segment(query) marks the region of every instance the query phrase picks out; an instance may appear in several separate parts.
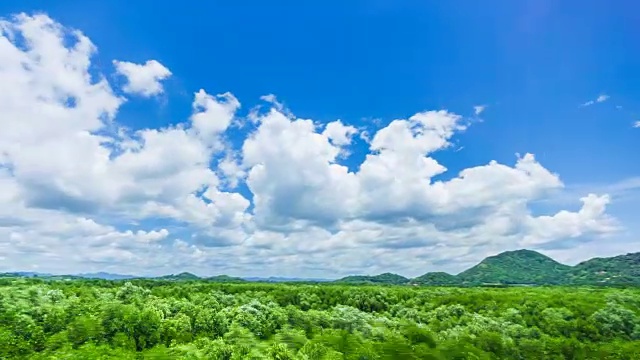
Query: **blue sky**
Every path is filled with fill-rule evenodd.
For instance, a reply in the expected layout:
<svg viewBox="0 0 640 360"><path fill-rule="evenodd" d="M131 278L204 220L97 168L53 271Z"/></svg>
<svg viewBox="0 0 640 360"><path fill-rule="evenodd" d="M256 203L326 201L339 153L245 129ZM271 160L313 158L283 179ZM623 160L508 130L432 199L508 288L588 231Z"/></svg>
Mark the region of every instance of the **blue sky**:
<svg viewBox="0 0 640 360"><path fill-rule="evenodd" d="M547 171L558 174L564 185L561 191L548 184L555 196L526 198L527 208L532 216L551 215L563 209L578 212L581 198L591 192L612 197L606 213L620 224L616 232L586 228L569 235L560 235L552 241L565 242L567 236L591 250L552 253L569 262L593 255L603 233L619 242L608 252L623 253L637 233L638 216L632 213L638 198L640 131L632 125L640 119L640 88L635 80L640 78L640 47L634 46L640 33L640 6L633 1L612 2L548 1L406 1L401 4L392 1L256 2L249 6L240 2L63 1L5 1L0 4L0 15L44 13L63 27L81 30L99 50L92 58L91 75L104 74L116 94L128 96L123 84L132 80L116 70L113 59L140 64L152 59L168 69L172 76L162 79L162 91L150 98L132 96L118 108L116 123L133 131L186 123L193 112L194 93L203 88L209 95L229 92L242 103L234 118L244 120L245 127L232 127L224 133L225 151L211 155L214 172L218 160L234 154L247 175L253 167L271 163L256 156L250 165L242 145L266 123L245 120L262 95L273 94L294 117L325 124L339 119L359 130L337 163L357 173L370 150L364 131L371 136L397 119L406 119L418 112L441 109L460 115L469 127L446 139L451 145L427 154L449 170L432 176L432 180L449 181L465 169L486 165L491 159L513 168L519 154L531 153ZM95 214L64 214L80 216L125 233L129 222L143 223L142 230L170 229L163 246L185 245L207 254L207 244L199 243L203 226L181 226L174 240L173 222L185 223L184 218L132 215L97 201ZM278 189L280 185L305 192L310 186L284 182L279 185L260 186L241 176L237 187L219 186L220 191L240 194L251 202L245 212L253 219L234 228L243 228L245 241L234 245L247 259L255 256L250 252L261 247L249 240L265 226L259 219L280 213L278 191L269 194L275 202L255 210L254 195L264 189ZM441 253L441 257L452 258L447 270L456 272L482 254L527 244L519 241L532 234L523 233L481 251L459 250ZM406 268L382 262L373 267L341 268L339 272L371 272L394 266L393 270L421 273L418 263ZM285 213L289 225L308 218L308 211L293 205ZM251 273L250 268L217 268L204 262L195 271ZM339 219L343 223L372 219L358 212ZM271 252L260 255L277 259L287 252L270 245ZM124 261L114 262L111 270L136 271ZM260 263L276 276L292 270ZM80 259L73 269L98 266ZM320 236L317 241L329 248L335 240ZM15 174L14 179L21 188L31 183ZM308 275L326 275L326 270L307 270ZM180 263L171 268L157 268L157 272L179 270ZM434 225L418 215L420 226ZM412 206L397 210L412 215ZM473 106L486 106L477 116ZM282 231L288 243L292 230ZM307 232L321 231L308 224ZM428 236L415 229L417 238ZM8 160L8 165L17 166L17 160ZM408 255L399 252L388 259Z"/></svg>
<svg viewBox="0 0 640 360"><path fill-rule="evenodd" d="M479 5L462 1L438 2L408 1L401 4L385 1L329 1L318 3L265 2L248 6L239 2L180 3L150 1L102 2L66 1L3 2L0 9L4 15L23 11L44 11L65 25L80 29L98 45L104 66L110 66L110 58L125 58L135 62L157 59L178 74L169 86L173 91L171 105L151 123L135 116L144 105L128 106L132 126L156 126L186 113L192 90L200 87L232 92L240 99L254 99L273 92L299 116L323 120L344 119L356 124L376 117L388 121L424 109L452 109L464 115L471 114L473 105L489 104L491 120L464 137L465 154L455 154L461 168L491 159L510 161L514 152L534 152L550 169L561 171L565 181L614 181L639 171L635 155L639 149L637 132L629 131L630 124L640 118L637 102L640 90L630 79L640 78L640 49L632 45L640 32L639 5L629 1L613 4L607 1L580 2L528 1L489 1ZM585 109L577 106L604 93L612 97L607 103ZM152 7L153 15L139 15Z"/></svg>

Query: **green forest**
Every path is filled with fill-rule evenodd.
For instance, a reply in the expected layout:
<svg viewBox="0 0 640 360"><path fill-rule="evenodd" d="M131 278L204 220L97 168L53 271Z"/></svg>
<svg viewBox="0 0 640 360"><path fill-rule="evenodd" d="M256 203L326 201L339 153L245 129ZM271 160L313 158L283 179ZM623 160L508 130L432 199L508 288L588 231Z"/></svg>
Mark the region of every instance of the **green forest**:
<svg viewBox="0 0 640 360"><path fill-rule="evenodd" d="M218 282L200 280L71 280L7 277L0 279L0 359L309 359L640 359L640 290L636 288L546 286L494 288L480 287L433 287L409 285L355 285L331 283L303 284L284 283Z"/></svg>

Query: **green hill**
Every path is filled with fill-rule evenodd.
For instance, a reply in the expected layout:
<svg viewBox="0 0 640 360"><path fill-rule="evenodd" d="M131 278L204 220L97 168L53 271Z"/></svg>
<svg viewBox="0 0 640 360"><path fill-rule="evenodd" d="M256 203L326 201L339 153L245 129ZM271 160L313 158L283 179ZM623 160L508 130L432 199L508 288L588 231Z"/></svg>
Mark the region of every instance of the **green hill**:
<svg viewBox="0 0 640 360"><path fill-rule="evenodd" d="M412 284L426 285L435 285L433 286L442 285L456 285L460 283L457 277L453 275L449 274L445 272L430 272L410 280Z"/></svg>
<svg viewBox="0 0 640 360"><path fill-rule="evenodd" d="M583 262L573 267L569 273L569 278L572 283L581 284L591 284L595 283L602 284L640 284L640 253L629 253L629 254L606 258L594 258Z"/></svg>
<svg viewBox="0 0 640 360"><path fill-rule="evenodd" d="M560 263L544 255L534 251L528 250L517 250L504 252L494 256L487 257L477 265L457 275L456 278L463 284L475 285L486 284L560 284L567 283L568 278L567 275L571 267Z"/></svg>
<svg viewBox="0 0 640 360"><path fill-rule="evenodd" d="M241 278L233 277L226 275L216 275L218 276L214 276L206 278L205 280L213 282L245 282L247 281Z"/></svg>
<svg viewBox="0 0 640 360"><path fill-rule="evenodd" d="M156 278L156 279L161 280L180 281L193 280L197 280L202 279L196 275L193 274L188 272L181 272L183 273L167 275Z"/></svg>
<svg viewBox="0 0 640 360"><path fill-rule="evenodd" d="M391 273L384 273L379 275L371 276L366 275L352 276L348 276L338 280L335 282L348 283L363 283L386 284L392 284L396 285L403 284L407 284L409 281L409 279L399 275Z"/></svg>

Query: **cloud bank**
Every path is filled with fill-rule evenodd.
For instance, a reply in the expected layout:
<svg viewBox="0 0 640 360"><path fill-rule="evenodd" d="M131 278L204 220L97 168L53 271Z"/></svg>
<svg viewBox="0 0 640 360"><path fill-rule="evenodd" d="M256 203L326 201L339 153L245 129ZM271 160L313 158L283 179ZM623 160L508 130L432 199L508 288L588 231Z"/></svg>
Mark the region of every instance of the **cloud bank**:
<svg viewBox="0 0 640 360"><path fill-rule="evenodd" d="M0 134L0 253L4 257L0 270L36 270L58 272L83 272L99 270L143 274L157 274L188 270L202 274L340 276L345 274L393 271L412 276L436 269L456 271L490 253L523 247L553 249L570 242L585 243L615 233L619 225L606 212L608 195L584 194L574 209L542 214L533 213L531 203L552 196L564 186L558 175L548 170L531 153L516 157L511 165L493 161L452 174L432 154L449 149L452 139L471 125L465 118L447 110L417 112L368 134L368 152L354 170L344 164L361 130L340 120L324 123L295 117L269 94L266 107L252 108L245 118L240 113L241 103L233 94L209 89L194 89L191 115L170 127L136 129L117 120L120 107L138 95L149 97L164 92L162 83L172 72L154 59L142 65L115 60L113 72L127 78L121 88L109 81L113 74L99 72L92 64L98 47L79 31L64 27L45 15L20 15L0 21L0 113L3 119ZM231 127L238 121L251 120L237 146L232 146Z"/></svg>

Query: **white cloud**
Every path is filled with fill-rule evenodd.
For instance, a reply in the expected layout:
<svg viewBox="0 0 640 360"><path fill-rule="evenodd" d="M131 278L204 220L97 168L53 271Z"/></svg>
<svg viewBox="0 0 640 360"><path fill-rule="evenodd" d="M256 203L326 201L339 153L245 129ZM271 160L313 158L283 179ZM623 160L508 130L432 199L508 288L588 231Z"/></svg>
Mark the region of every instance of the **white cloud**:
<svg viewBox="0 0 640 360"><path fill-rule="evenodd" d="M10 56L2 57L0 69L0 80L6 84L12 83L11 91L7 88L0 92L0 106L5 117L0 138L0 151L6 164L11 167L14 179L25 202L33 207L58 208L79 212L110 211L134 217L151 214L136 214L137 209L175 208L175 214L185 215L178 220L192 221L188 211L180 211L180 207L188 205L193 192L206 188L215 189L220 181L209 166L212 155L219 149L216 136L225 130L239 105L235 99L227 94L215 98L200 90L194 98L194 112L190 123L168 128L138 130L132 134L120 131L116 134L109 135L110 118L114 116L123 100L115 96L109 84L101 76L99 82L92 82L89 67L94 48L88 39L79 33L71 33L43 16L29 17L21 14L12 22L2 23L6 32L18 32L32 45L28 48L21 48L5 37L0 44ZM63 36L76 36L77 44L69 52L64 46ZM71 107L66 104L71 96L76 105ZM204 204L214 209L218 204ZM207 221L215 224L215 216ZM66 64L85 64L74 67ZM47 154L46 161L40 154ZM213 213L220 214L217 208Z"/></svg>
<svg viewBox="0 0 640 360"><path fill-rule="evenodd" d="M340 153L340 148L330 142L326 134L317 133L313 121L300 119L292 120L274 109L259 118L259 128L244 142L243 149L244 166L248 169L247 184L254 195L255 213L260 223L283 224L296 219L314 221L334 221L347 214L350 208L344 204L357 189L357 183L353 174L349 174L345 167L336 163L337 157Z"/></svg>
<svg viewBox="0 0 640 360"><path fill-rule="evenodd" d="M614 220L605 214L605 209L610 200L608 195L600 196L591 194L582 198L583 206L578 212L571 212L563 210L552 216L529 217L527 224L530 229L529 233L523 241L523 245L535 245L542 244L559 239L574 239L593 231L605 234L615 232L618 226ZM598 218L598 222L593 220Z"/></svg>
<svg viewBox="0 0 640 360"><path fill-rule="evenodd" d="M640 121L637 121L633 123L633 127L636 128L640 128Z"/></svg>
<svg viewBox="0 0 640 360"><path fill-rule="evenodd" d="M474 109L474 113L475 115L479 115L486 110L487 106L485 105L478 105L473 107Z"/></svg>
<svg viewBox="0 0 640 360"><path fill-rule="evenodd" d="M0 139L0 251L5 259L0 270L17 270L39 265L42 271L77 272L104 270L132 273L165 273L185 270L206 273L255 274L255 268L272 275L334 276L339 273L395 271L412 276L435 268L455 271L489 253L524 246L552 247L563 242L596 239L618 231L616 222L604 211L609 199L606 195L587 195L577 211L559 210L553 215L541 215L531 210L531 204L564 188L562 181L529 154L517 158L512 165L489 161L453 174L433 156L436 152L449 150L453 138L469 126L467 120L449 111L424 111L402 119L396 119L376 131L366 131L336 120L325 125L296 117L271 95L262 98L272 105L265 111L251 110L252 129L234 146L227 137L241 104L231 92L213 96L202 89L194 94L191 115L172 126L130 130L116 118L124 99L117 96L108 80L91 66L96 47L82 33L64 28L46 16L21 15L0 23L0 83L0 113L4 114ZM134 66L124 90L148 96L162 92L160 81L170 75L151 64ZM360 163L347 166L344 155L354 150L353 137L367 138L368 148Z"/></svg>
<svg viewBox="0 0 640 360"><path fill-rule="evenodd" d="M216 138L216 136L225 131L230 125L235 113L240 106L239 101L230 93L219 94L215 97L208 94L201 88L195 95L195 99L193 103L194 113L191 118L193 124L193 128L204 141L208 142Z"/></svg>
<svg viewBox="0 0 640 360"><path fill-rule="evenodd" d="M358 130L352 126L346 126L339 120L326 124L326 126L323 135L327 137L332 143L338 146L343 146L351 144L351 139L354 134L357 134Z"/></svg>
<svg viewBox="0 0 640 360"><path fill-rule="evenodd" d="M580 105L583 107L590 106L596 103L601 103L607 101L610 97L610 96L605 94L601 94L594 100L590 100Z"/></svg>
<svg viewBox="0 0 640 360"><path fill-rule="evenodd" d="M161 81L166 79L173 74L162 64L155 60L149 60L143 64L137 64L130 62L113 60L113 63L118 73L126 77L127 83L123 88L124 91L131 94L137 94L146 97L157 95L163 92L163 88Z"/></svg>

